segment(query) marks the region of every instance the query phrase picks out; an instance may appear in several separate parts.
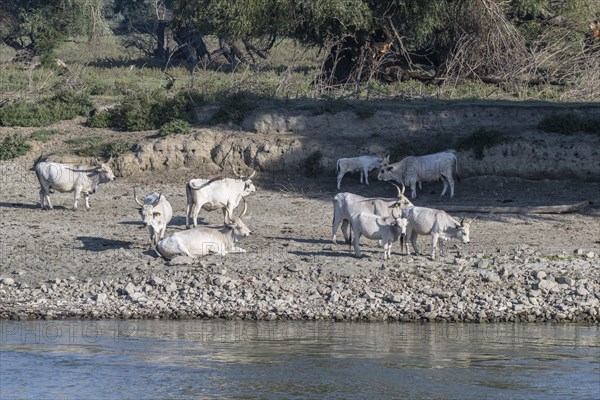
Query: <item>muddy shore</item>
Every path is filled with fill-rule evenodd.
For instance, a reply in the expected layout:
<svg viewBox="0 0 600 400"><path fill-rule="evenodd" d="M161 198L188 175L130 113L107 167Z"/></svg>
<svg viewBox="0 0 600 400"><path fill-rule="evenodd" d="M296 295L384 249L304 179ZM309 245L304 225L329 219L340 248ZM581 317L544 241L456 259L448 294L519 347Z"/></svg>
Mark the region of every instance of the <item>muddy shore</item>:
<svg viewBox="0 0 600 400"><path fill-rule="evenodd" d="M383 261L383 250L373 241L362 241L363 258L356 259L345 244L331 245L332 196L336 194L334 176L315 179L288 176L256 178L257 192L248 198L249 210L245 221L253 232L241 245L248 253L206 257L198 260L180 259L167 262L148 249L147 232L143 227L131 193L134 185L142 193L160 189L174 207L174 218L166 233L185 229L185 205L184 182L198 173L187 169L176 176L167 174L122 179L101 186L91 200L92 210L71 211L71 194L53 194L54 211L39 210L37 182L32 171L4 166L0 215L2 235L0 265L0 314L1 319L116 318L217 318L267 320L438 321L542 321L600 322L600 209L596 203L574 214L541 215L483 214L472 227L471 245L448 242L448 255L435 261L427 260L431 244L426 236L419 239L423 255L402 255L398 246L394 247L391 260ZM598 197L600 183L571 181L531 181L523 179L482 176L463 179L453 200L439 199L441 184L427 183L414 204L440 208L446 205L509 205L518 206L569 204ZM345 177L342 190L370 196L393 196L395 188L374 178L370 186L360 185L357 175ZM202 212L203 223L221 223L221 212Z"/></svg>

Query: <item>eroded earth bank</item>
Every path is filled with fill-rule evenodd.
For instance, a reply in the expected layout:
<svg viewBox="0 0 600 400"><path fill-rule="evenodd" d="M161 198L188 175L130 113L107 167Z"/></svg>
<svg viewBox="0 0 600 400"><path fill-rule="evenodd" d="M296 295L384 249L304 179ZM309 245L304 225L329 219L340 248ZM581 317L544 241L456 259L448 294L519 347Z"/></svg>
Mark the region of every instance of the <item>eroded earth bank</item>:
<svg viewBox="0 0 600 400"><path fill-rule="evenodd" d="M429 261L430 238L419 237L422 255L403 255L396 244L390 261L383 261L383 250L373 241L362 240L363 258L357 260L346 244L331 245L332 197L337 193L331 159L382 150L407 133L378 114L362 122L364 136L347 115L338 117L347 123L349 133L337 142L332 139L335 129L310 120L295 125L288 121L287 128L264 128L252 121L269 119L252 115L241 127L197 128L190 136L160 139L151 132L132 133L140 146L117 160L118 180L101 186L91 198L92 210L71 211L71 194L51 194L56 209L49 211L39 209L39 187L33 172L29 170L42 145L23 157L2 164L0 211L0 318L198 318L477 321L600 321L600 209L596 200L600 198L598 136L575 135L569 137L536 132L534 120L519 132L520 141L510 140L486 151L484 159L479 161L467 150L458 152L464 170L453 199L439 199L442 183L426 183L414 204L442 209L451 205L523 206L571 204L591 199L594 203L573 214L481 214L472 226L470 245L448 242L448 256ZM148 248L148 237L131 194L134 185L141 194L160 190L172 204L175 216L166 234L185 229L185 181L197 177L233 176L230 163L241 170L257 169L256 192L248 198L249 211L245 221L253 232L241 245L248 253L165 262ZM422 119L409 134L442 138L447 131L470 132L475 122L441 124L439 118ZM369 196L394 196L395 188L371 175L371 186L360 185L357 175L347 175L342 183L342 190ZM318 178L303 178L300 162L316 148L323 152L324 171ZM59 124L66 137L118 133L85 128L77 120ZM484 123L514 131L516 122L502 114L499 120L486 119ZM202 223L222 223L222 213L201 211ZM61 149L60 138L43 145L45 151ZM3 130L28 135L33 128ZM537 113L526 109L525 122ZM539 179L545 167L548 179Z"/></svg>

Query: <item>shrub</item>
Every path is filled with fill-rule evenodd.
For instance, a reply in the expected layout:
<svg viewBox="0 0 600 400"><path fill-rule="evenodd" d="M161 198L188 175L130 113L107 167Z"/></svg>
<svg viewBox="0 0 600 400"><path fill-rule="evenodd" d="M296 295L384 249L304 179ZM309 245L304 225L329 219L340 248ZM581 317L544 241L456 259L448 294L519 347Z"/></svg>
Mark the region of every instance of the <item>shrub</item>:
<svg viewBox="0 0 600 400"><path fill-rule="evenodd" d="M239 92L226 97L221 102L221 106L217 112L208 120L209 124L214 125L230 122L240 124L249 112L256 108L256 104L259 99L256 95L246 92Z"/></svg>
<svg viewBox="0 0 600 400"><path fill-rule="evenodd" d="M476 159L483 160L483 153L485 149L504 142L505 140L502 134L496 131L481 128L468 136L460 140L457 146L458 150L473 150Z"/></svg>
<svg viewBox="0 0 600 400"><path fill-rule="evenodd" d="M554 132L569 135L580 132L596 134L600 134L600 117L585 116L571 113L567 114L561 114L549 115L543 118L538 125L538 129L548 132Z"/></svg>
<svg viewBox="0 0 600 400"><path fill-rule="evenodd" d="M46 126L61 120L71 119L78 115L84 116L88 115L93 106L91 102L86 94L69 91L62 91L51 97L35 103L24 101L20 101L6 105L0 109L0 126Z"/></svg>
<svg viewBox="0 0 600 400"><path fill-rule="evenodd" d="M110 110L106 110L104 111L98 112L89 116L86 122L86 126L94 128L111 128L113 125L114 113Z"/></svg>
<svg viewBox="0 0 600 400"><path fill-rule="evenodd" d="M31 145L27 143L25 138L17 134L13 134L13 135L5 137L0 146L0 161L10 160L22 155L26 154L30 149Z"/></svg>
<svg viewBox="0 0 600 400"><path fill-rule="evenodd" d="M55 135L61 134L61 131L56 129L44 129L40 130L37 130L33 132L29 135L29 139L32 140L44 143L45 143L52 139L50 138Z"/></svg>
<svg viewBox="0 0 600 400"><path fill-rule="evenodd" d="M190 130L190 126L188 122L184 120L178 119L174 119L161 127L159 131L159 136L167 136L173 134L187 134Z"/></svg>
<svg viewBox="0 0 600 400"><path fill-rule="evenodd" d="M302 165L303 172L305 176L313 178L318 176L322 173L323 167L321 162L322 160L322 153L318 150L309 155L306 159L303 160Z"/></svg>

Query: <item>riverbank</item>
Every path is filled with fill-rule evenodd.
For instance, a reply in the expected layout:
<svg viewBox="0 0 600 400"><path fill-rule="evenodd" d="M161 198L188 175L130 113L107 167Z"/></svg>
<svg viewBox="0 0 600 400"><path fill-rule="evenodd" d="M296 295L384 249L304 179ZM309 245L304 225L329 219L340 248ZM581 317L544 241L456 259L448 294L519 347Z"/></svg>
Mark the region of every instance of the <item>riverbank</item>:
<svg viewBox="0 0 600 400"><path fill-rule="evenodd" d="M39 210L35 177L27 173L18 178L5 174L6 198L0 206L0 224L3 232L0 271L0 319L119 318L212 318L269 320L412 321L459 321L463 322L538 321L600 322L599 211L597 203L572 214L535 215L481 214L472 226L470 245L449 241L448 256L429 261L430 238L419 237L422 255L402 255L396 245L389 261L383 261L383 251L374 241L362 240L363 259L356 259L346 244L331 245L331 199L335 192L335 176L315 180L299 178L277 182L256 180L258 191L248 198L248 214L245 221L253 233L240 244L248 253L206 257L201 260L180 259L167 263L148 248L148 232L142 225L130 188L136 185L140 194L160 189L173 206L175 216L166 234L184 229L185 196L184 183L195 172L190 170L178 177L122 179L101 186L91 199L91 211L70 211L71 195L53 194L55 211ZM467 178L458 185L454 199L439 199L440 183L427 183L414 204L442 208L446 205L475 205L508 203L512 206L569 204L587 199L600 191L599 183L568 181L535 181L487 176ZM392 196L396 190L390 184L375 181L369 186L361 185L353 175L344 179L343 189L369 196ZM222 213L201 211L205 223L222 223Z"/></svg>

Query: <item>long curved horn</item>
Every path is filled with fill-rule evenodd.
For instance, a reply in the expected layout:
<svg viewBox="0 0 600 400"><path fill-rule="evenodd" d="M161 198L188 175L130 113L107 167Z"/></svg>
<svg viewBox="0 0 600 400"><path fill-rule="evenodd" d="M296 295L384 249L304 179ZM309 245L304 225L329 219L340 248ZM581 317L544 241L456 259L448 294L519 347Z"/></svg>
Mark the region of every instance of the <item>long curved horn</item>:
<svg viewBox="0 0 600 400"><path fill-rule="evenodd" d="M240 219L246 214L247 210L247 203L244 197L242 197L242 201L244 202L244 208L242 212L238 218Z"/></svg>
<svg viewBox="0 0 600 400"><path fill-rule="evenodd" d="M135 200L138 205L143 207L144 204L139 200L136 194L136 189L135 187L133 188L134 198Z"/></svg>
<svg viewBox="0 0 600 400"><path fill-rule="evenodd" d="M157 200L153 203L153 205L157 205L160 201L162 197L162 192L159 192L159 196Z"/></svg>
<svg viewBox="0 0 600 400"><path fill-rule="evenodd" d="M255 177L256 172L257 171L253 169L253 171L247 178L247 179L251 179L254 175Z"/></svg>
<svg viewBox="0 0 600 400"><path fill-rule="evenodd" d="M403 186L402 191L396 184L392 183L392 185L396 187L398 192L398 197L401 198L403 197L405 189L405 187L406 186L402 185Z"/></svg>
<svg viewBox="0 0 600 400"><path fill-rule="evenodd" d="M469 224L476 220L479 216L479 214L477 215L472 219L468 222Z"/></svg>
<svg viewBox="0 0 600 400"><path fill-rule="evenodd" d="M235 175L239 177L240 178L242 178L242 175L240 175L235 167L231 162L230 164Z"/></svg>
<svg viewBox="0 0 600 400"><path fill-rule="evenodd" d="M222 203L220 203L223 209L225 209L226 216L226 220L230 222L231 224L233 221L233 219L232 219L228 209L226 205Z"/></svg>
<svg viewBox="0 0 600 400"><path fill-rule="evenodd" d="M460 222L460 226L464 226L464 219L466 218L463 217Z"/></svg>

